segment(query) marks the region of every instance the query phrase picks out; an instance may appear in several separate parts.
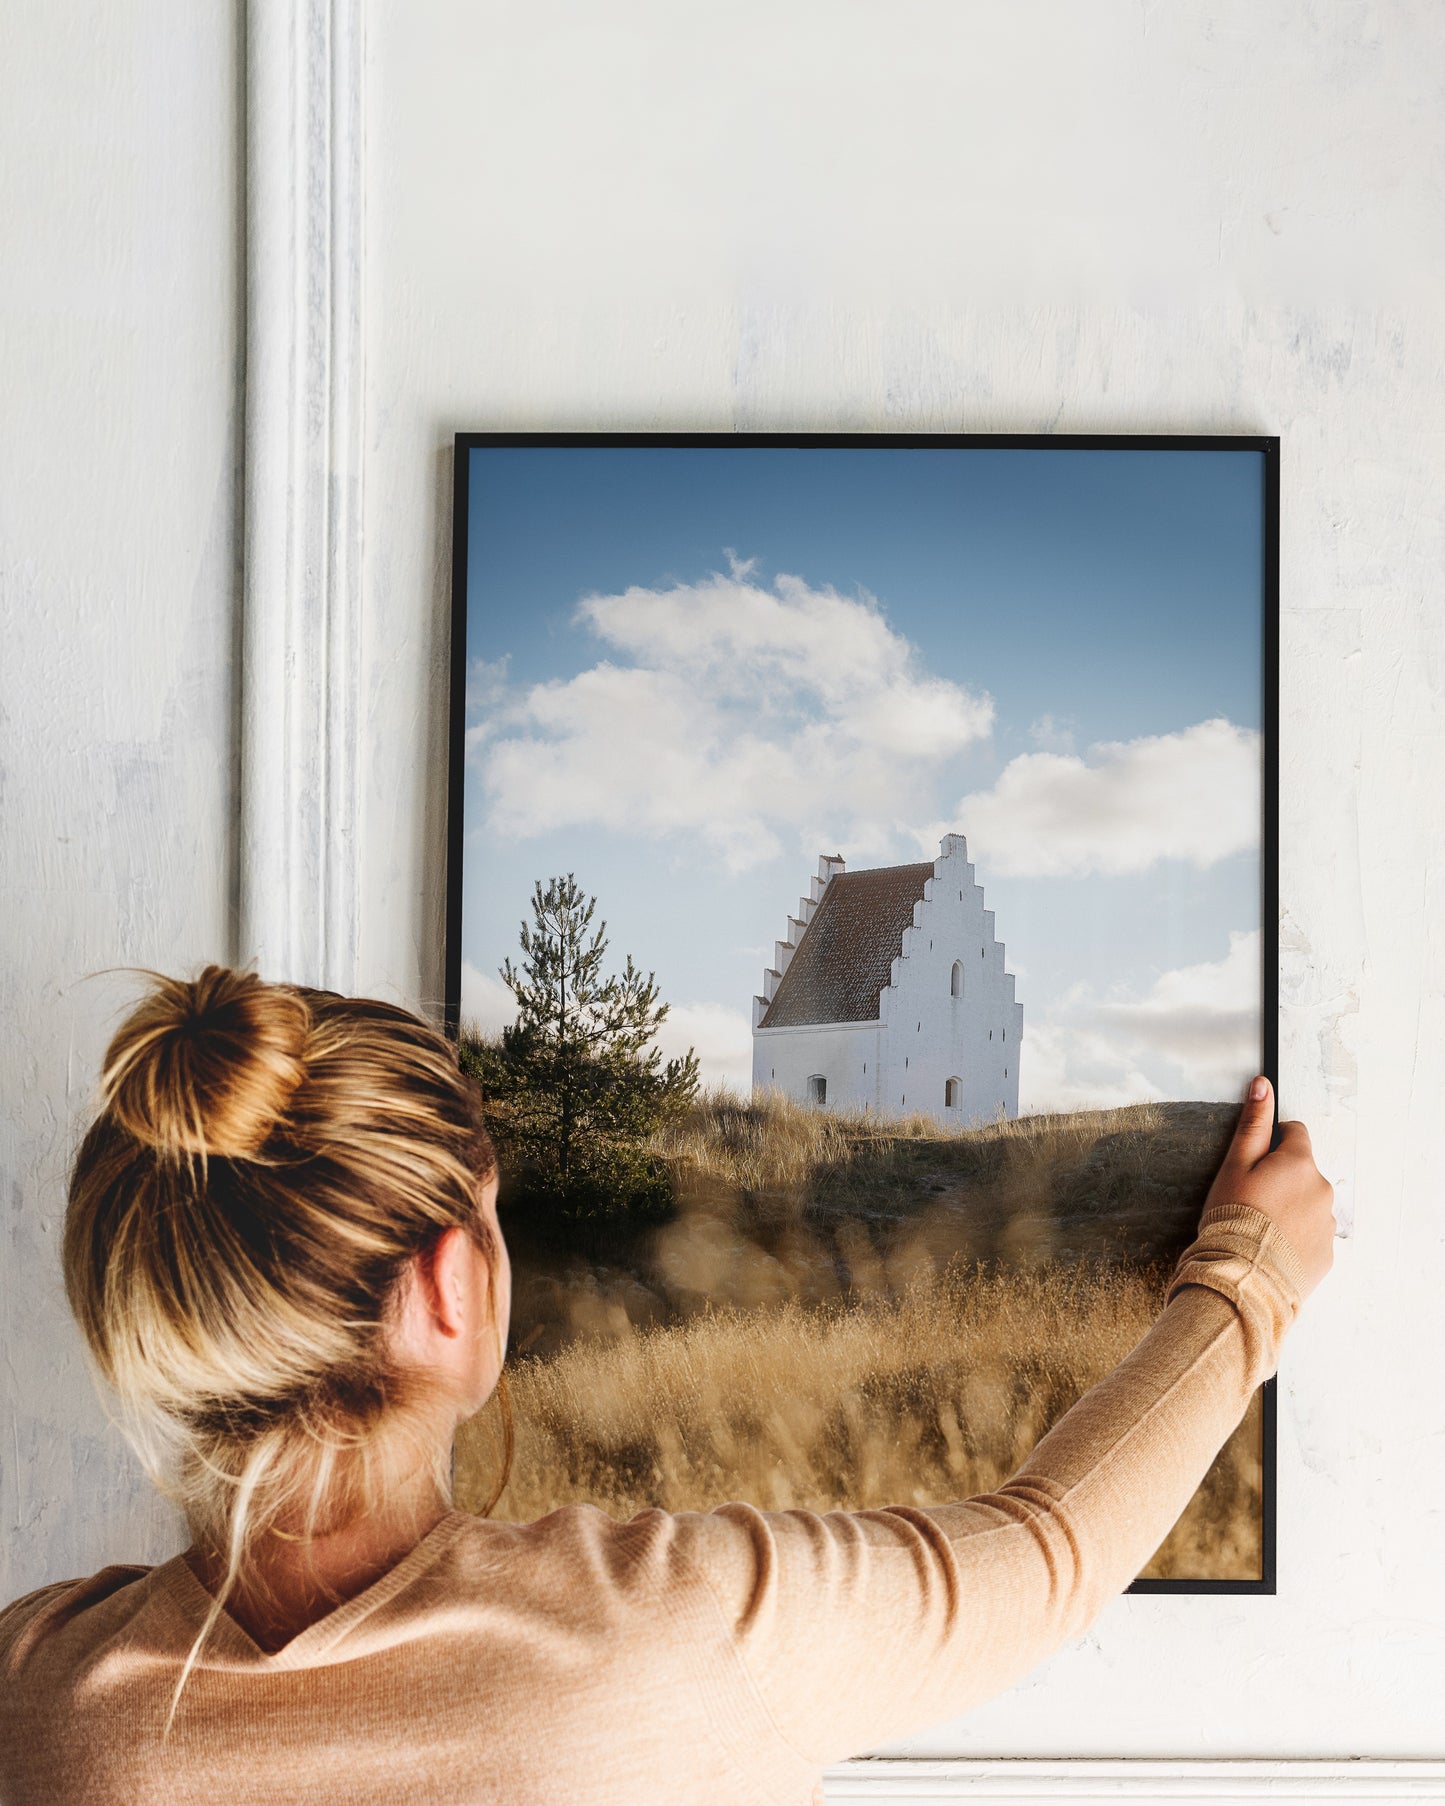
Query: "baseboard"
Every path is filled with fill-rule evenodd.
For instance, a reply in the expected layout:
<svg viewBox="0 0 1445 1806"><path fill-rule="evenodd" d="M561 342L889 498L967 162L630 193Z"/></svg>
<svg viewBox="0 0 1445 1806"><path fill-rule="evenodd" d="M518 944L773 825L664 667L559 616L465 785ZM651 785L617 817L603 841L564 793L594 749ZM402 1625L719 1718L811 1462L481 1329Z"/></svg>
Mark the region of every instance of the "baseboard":
<svg viewBox="0 0 1445 1806"><path fill-rule="evenodd" d="M1445 1760L1232 1760L1086 1759L904 1760L879 1758L858 1760L828 1772L824 1786L828 1806L847 1801L868 1801L874 1806L899 1806L918 1801L1025 1806L1034 1801L1228 1801L1253 1806L1275 1806L1275 1802L1396 1801L1445 1801Z"/></svg>

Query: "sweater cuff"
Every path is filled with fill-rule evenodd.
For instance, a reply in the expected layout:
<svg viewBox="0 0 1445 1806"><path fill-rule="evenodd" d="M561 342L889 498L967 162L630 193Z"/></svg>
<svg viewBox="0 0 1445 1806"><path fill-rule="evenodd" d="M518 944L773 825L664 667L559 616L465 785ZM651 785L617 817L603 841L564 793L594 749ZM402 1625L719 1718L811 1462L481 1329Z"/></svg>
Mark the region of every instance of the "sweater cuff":
<svg viewBox="0 0 1445 1806"><path fill-rule="evenodd" d="M1246 1327L1250 1364L1262 1379L1275 1371L1280 1341L1298 1314L1307 1288L1299 1255L1272 1218L1251 1205L1233 1202L1208 1208L1201 1219L1196 1239L1180 1256L1166 1295L1166 1305L1186 1286L1204 1286L1221 1294L1234 1304Z"/></svg>

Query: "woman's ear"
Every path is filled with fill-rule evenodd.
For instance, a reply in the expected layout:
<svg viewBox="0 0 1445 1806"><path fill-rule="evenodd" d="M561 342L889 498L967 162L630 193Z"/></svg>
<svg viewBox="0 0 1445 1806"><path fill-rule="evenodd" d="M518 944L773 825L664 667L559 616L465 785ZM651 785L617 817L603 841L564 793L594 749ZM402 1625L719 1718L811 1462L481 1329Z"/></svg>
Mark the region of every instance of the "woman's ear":
<svg viewBox="0 0 1445 1806"><path fill-rule="evenodd" d="M477 1298L478 1264L475 1243L463 1228L454 1225L443 1233L430 1250L429 1303L439 1332L451 1338L473 1332L479 1310L485 1310L485 1278L481 1297Z"/></svg>
<svg viewBox="0 0 1445 1806"><path fill-rule="evenodd" d="M438 1342L447 1343L474 1335L479 1313L485 1313L488 1269L465 1230L454 1225L409 1260L402 1282L403 1292L396 1334L398 1351L423 1361L436 1359Z"/></svg>

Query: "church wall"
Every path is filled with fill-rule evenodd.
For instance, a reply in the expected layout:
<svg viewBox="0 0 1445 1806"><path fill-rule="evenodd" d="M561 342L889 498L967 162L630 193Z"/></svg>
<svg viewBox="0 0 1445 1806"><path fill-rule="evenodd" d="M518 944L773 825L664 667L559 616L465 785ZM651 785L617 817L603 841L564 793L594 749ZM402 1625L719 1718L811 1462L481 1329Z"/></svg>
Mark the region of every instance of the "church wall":
<svg viewBox="0 0 1445 1806"><path fill-rule="evenodd" d="M904 941L881 1005L888 1030L883 1042L882 1107L891 1114L921 1110L944 1121L961 1124L994 1118L1001 1107L1008 1117L1017 1116L1023 1011L1014 997L1014 979L1004 968L1005 947L995 938L993 912L987 910L961 835L948 835ZM961 1079L960 1102L950 1109L946 1104L946 1080L953 1075ZM950 992L953 962L962 965L963 994L955 999Z"/></svg>
<svg viewBox="0 0 1445 1806"><path fill-rule="evenodd" d="M772 1088L802 1103L809 1102L809 1077L820 1073L827 1079L826 1108L879 1110L879 1025L876 1021L853 1024L827 1024L756 1030L753 1047L753 1095Z"/></svg>

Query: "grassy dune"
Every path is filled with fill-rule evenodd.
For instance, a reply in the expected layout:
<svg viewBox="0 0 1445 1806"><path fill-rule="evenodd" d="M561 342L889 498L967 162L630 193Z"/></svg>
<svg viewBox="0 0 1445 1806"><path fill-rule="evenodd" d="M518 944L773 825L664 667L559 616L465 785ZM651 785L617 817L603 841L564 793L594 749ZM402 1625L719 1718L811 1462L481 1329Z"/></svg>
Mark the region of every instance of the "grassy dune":
<svg viewBox="0 0 1445 1806"><path fill-rule="evenodd" d="M930 1504L989 1490L1011 1474L1048 1426L1133 1346L1156 1315L1173 1256L1188 1238L1234 1113L1227 1105L1155 1105L949 1131L922 1117L899 1124L815 1113L777 1100L753 1106L714 1094L659 1145L672 1170L679 1204L674 1220L599 1254L528 1246L524 1227L508 1223L516 1270L511 1381L517 1424L516 1460L499 1514L524 1520L566 1501L586 1499L622 1516L649 1504L695 1510L738 1496L768 1508ZM1244 1578L1259 1573L1260 1438L1257 1403L1146 1573ZM489 1490L498 1455L492 1415L484 1412L458 1439L457 1503L476 1506Z"/></svg>

